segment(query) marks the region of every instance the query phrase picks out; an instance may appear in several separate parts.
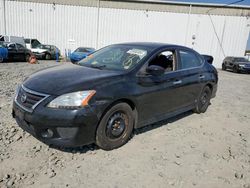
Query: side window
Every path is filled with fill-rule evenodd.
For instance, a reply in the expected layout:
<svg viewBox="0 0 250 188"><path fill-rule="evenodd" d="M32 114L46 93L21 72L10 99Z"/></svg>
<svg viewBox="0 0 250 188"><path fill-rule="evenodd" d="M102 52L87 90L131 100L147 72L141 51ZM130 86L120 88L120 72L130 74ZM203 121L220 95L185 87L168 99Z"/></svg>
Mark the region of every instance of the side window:
<svg viewBox="0 0 250 188"><path fill-rule="evenodd" d="M181 69L186 69L200 66L202 64L202 60L195 55L195 54L191 52L185 51L180 50L179 52L181 63Z"/></svg>
<svg viewBox="0 0 250 188"><path fill-rule="evenodd" d="M160 53L153 59L149 62L148 66L154 65L159 66L165 69L165 73L170 72L176 70L175 61L176 63L175 58L175 51L167 50L165 51L164 51Z"/></svg>
<svg viewBox="0 0 250 188"><path fill-rule="evenodd" d="M31 42L31 46L32 48L36 48L40 43L38 40L34 39L32 39Z"/></svg>

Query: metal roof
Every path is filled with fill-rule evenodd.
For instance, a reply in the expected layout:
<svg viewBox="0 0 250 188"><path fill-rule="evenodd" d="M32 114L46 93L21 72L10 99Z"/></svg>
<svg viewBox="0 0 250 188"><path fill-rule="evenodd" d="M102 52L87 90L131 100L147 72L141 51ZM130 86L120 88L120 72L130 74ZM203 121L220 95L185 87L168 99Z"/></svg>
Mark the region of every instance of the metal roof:
<svg viewBox="0 0 250 188"><path fill-rule="evenodd" d="M202 6L205 7L215 7L222 8L226 7L233 8L237 8L250 9L250 6L246 5L233 4L229 4L215 3L192 2L184 2L172 0L173 1L169 0L171 1L165 0L126 0L124 1L137 2L154 3L167 4L184 5Z"/></svg>
<svg viewBox="0 0 250 188"><path fill-rule="evenodd" d="M209 14L215 15L236 16L250 16L250 6L238 5L230 5L226 6L221 4L197 3L191 3L171 1L157 0L104 0L100 0L100 4L98 0L40 0L15 0L14 1L25 2L43 3L50 4L58 4L76 6L83 6L96 7L100 6L102 8L114 8L121 9L140 10L151 11L170 12L181 13L204 14ZM13 0L5 0L8 1L13 1Z"/></svg>

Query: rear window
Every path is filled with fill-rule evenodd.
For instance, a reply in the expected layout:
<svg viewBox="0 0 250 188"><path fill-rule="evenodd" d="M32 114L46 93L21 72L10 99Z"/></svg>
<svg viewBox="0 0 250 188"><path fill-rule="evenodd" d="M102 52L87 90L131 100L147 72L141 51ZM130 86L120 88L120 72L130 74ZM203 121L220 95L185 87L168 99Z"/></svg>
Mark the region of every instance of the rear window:
<svg viewBox="0 0 250 188"><path fill-rule="evenodd" d="M78 48L74 51L77 52L87 53L92 51L88 48Z"/></svg>
<svg viewBox="0 0 250 188"><path fill-rule="evenodd" d="M30 39L25 39L25 43L30 43Z"/></svg>

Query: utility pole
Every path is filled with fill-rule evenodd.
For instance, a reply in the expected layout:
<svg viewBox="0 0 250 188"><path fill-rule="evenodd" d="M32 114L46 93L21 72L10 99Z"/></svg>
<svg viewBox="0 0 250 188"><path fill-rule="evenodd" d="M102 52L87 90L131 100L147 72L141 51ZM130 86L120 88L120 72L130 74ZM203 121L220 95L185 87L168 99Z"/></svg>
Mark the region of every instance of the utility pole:
<svg viewBox="0 0 250 188"><path fill-rule="evenodd" d="M99 40L98 42L99 38L99 22L100 8L100 0L98 0L98 5L97 10L98 8L97 17L97 25L96 29L97 27L96 34L96 49L98 49L98 44Z"/></svg>

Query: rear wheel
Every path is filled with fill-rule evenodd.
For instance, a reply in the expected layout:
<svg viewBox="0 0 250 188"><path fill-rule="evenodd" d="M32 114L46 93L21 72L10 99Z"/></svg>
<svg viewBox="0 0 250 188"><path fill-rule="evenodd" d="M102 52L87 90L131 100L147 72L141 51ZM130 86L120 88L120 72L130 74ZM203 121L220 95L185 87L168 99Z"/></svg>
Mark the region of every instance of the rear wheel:
<svg viewBox="0 0 250 188"><path fill-rule="evenodd" d="M129 139L132 132L134 123L134 119L133 112L130 106L126 103L118 103L110 108L105 114L101 120L97 129L96 138L96 144L101 148L105 150L111 150L119 147L125 144Z"/></svg>
<svg viewBox="0 0 250 188"><path fill-rule="evenodd" d="M204 113L207 109L210 103L211 96L212 92L209 86L205 86L203 89L201 94L196 105L196 108L193 110L197 113Z"/></svg>
<svg viewBox="0 0 250 188"><path fill-rule="evenodd" d="M25 61L28 62L29 62L30 56L31 55L27 54L25 56Z"/></svg>
<svg viewBox="0 0 250 188"><path fill-rule="evenodd" d="M226 70L226 67L224 63L222 65L222 70Z"/></svg>
<svg viewBox="0 0 250 188"><path fill-rule="evenodd" d="M51 59L51 55L50 54L46 54L45 57L46 60L50 60Z"/></svg>

